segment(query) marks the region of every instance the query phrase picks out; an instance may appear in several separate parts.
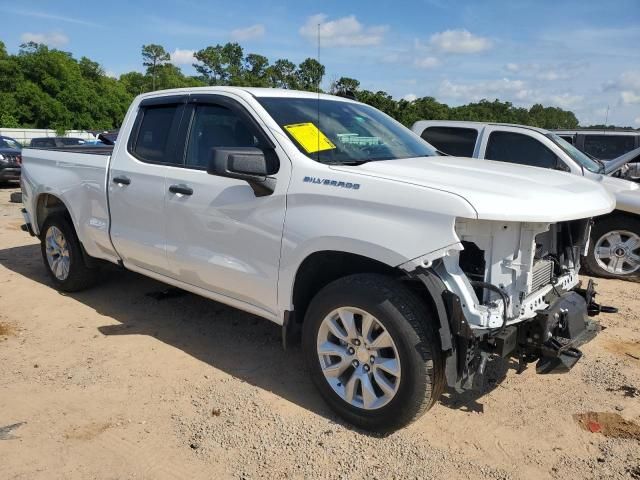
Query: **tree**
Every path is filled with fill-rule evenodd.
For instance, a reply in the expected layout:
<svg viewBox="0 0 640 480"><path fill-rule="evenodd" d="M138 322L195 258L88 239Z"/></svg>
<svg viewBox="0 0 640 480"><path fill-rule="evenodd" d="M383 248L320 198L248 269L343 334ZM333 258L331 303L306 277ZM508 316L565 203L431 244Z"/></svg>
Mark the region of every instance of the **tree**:
<svg viewBox="0 0 640 480"><path fill-rule="evenodd" d="M291 61L284 59L278 59L273 65L267 68L268 83L270 87L289 89L296 89L298 84L297 79L296 65Z"/></svg>
<svg viewBox="0 0 640 480"><path fill-rule="evenodd" d="M128 72L120 75L119 80L120 82L131 97L133 97L145 92L148 90L148 81L147 77L143 74L139 72Z"/></svg>
<svg viewBox="0 0 640 480"><path fill-rule="evenodd" d="M451 114L450 108L445 104L438 102L432 97L422 97L410 102L406 100L402 99L398 102L398 120L405 125L410 126L418 120L437 120L450 118Z"/></svg>
<svg viewBox="0 0 640 480"><path fill-rule="evenodd" d="M200 62L193 64L194 68L201 74L201 78L209 85L242 85L244 80L243 49L238 43L228 43L223 45L210 46L196 52L193 56Z"/></svg>
<svg viewBox="0 0 640 480"><path fill-rule="evenodd" d="M147 72L125 72L117 79L108 77L100 64L86 57L77 60L69 53L31 42L23 44L17 54L9 54L0 41L0 127L53 128L60 131L72 129L110 129L119 126L134 96L154 89L211 85L263 86L316 91L324 78L325 67L316 60L309 58L297 65L287 59L278 59L271 65L267 57L256 53L245 54L241 46L235 42L207 47L195 53L198 77L185 76L179 67L169 63L170 56L161 45L143 45L143 63ZM573 112L537 104L528 109L515 106L509 102L485 99L456 107L450 107L429 96L410 101L395 99L386 92L362 89L359 80L348 77L340 77L330 85L330 92L341 94L354 91L358 100L374 106L408 126L420 119L452 119L518 123L546 128L574 128L579 124Z"/></svg>
<svg viewBox="0 0 640 480"><path fill-rule="evenodd" d="M360 84L358 80L352 78L346 77L341 77L332 83L330 89L330 93L337 95L343 95L351 93L356 94L359 88Z"/></svg>
<svg viewBox="0 0 640 480"><path fill-rule="evenodd" d="M303 62L299 64L296 74L298 86L301 90L313 91L320 90L320 84L325 73L325 67L316 60L311 58L307 58Z"/></svg>
<svg viewBox="0 0 640 480"><path fill-rule="evenodd" d="M269 79L268 75L269 61L267 57L257 54L252 53L247 55L245 59L243 84L247 86L264 87L269 87Z"/></svg>
<svg viewBox="0 0 640 480"><path fill-rule="evenodd" d="M357 93L357 99L362 102L370 105L382 111L388 115L396 119L400 119L400 116L397 108L398 104L388 93L383 91L373 92L367 90L363 90Z"/></svg>
<svg viewBox="0 0 640 480"><path fill-rule="evenodd" d="M170 55L162 46L155 44L151 44L147 45L143 45L142 48L143 66L147 67L147 72L151 71L152 83L152 90L155 90L156 82L156 70L158 66L163 65L170 61Z"/></svg>

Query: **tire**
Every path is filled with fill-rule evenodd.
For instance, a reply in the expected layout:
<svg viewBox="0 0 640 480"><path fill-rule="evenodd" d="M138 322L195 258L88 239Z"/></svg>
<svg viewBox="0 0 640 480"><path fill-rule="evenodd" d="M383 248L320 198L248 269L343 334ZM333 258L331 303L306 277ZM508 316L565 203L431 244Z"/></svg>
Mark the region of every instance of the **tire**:
<svg viewBox="0 0 640 480"><path fill-rule="evenodd" d="M99 270L96 268L90 268L86 266L83 256L82 246L68 217L61 215L52 215L45 220L41 233L41 251L45 267L56 289L65 292L78 292L91 286L97 281ZM48 235L53 236L56 228L62 238L58 242L64 249L49 250L53 259L63 257L68 258L66 272L59 270L54 271L47 253L47 247ZM65 256L56 253L65 250Z"/></svg>
<svg viewBox="0 0 640 480"><path fill-rule="evenodd" d="M591 275L604 278L628 278L640 276L640 220L636 217L616 215L597 219L592 228L587 257L583 257L583 266L585 271ZM616 233L620 236L620 242L616 241ZM609 255L609 258L604 258L603 255Z"/></svg>
<svg viewBox="0 0 640 480"><path fill-rule="evenodd" d="M324 287L311 301L303 322L303 344L306 361L314 383L331 408L341 417L360 428L381 433L393 431L411 423L431 408L444 390L444 377L443 358L433 316L423 301L412 291L392 278L377 274L358 274L339 279ZM362 333L365 315L370 314L376 327L372 334L360 336L361 342L351 338L347 344L331 333L326 337L343 348L358 348L355 354L338 357L320 355L327 344L323 332L327 332L328 320L344 310L362 312L353 314L356 332L359 324ZM399 365L397 378L380 369L379 362L388 362L383 356L397 358ZM326 358L335 358L340 369L347 363L351 365L339 378L328 378L323 371L335 369ZM373 351L373 345L383 336L375 331L388 333L393 343L392 347ZM376 379L383 373L388 387L394 385L395 393L387 396ZM367 395L371 409L365 406L364 386L366 382L380 398L372 401L371 393ZM357 386L350 389L352 401L346 400L349 383ZM373 352L370 358L371 366L366 365L366 352ZM340 336L347 332L341 319ZM352 361L359 359L362 363L355 368ZM353 382L353 376L364 379ZM372 349L363 348L369 344ZM370 380L364 378L366 368L366 374Z"/></svg>

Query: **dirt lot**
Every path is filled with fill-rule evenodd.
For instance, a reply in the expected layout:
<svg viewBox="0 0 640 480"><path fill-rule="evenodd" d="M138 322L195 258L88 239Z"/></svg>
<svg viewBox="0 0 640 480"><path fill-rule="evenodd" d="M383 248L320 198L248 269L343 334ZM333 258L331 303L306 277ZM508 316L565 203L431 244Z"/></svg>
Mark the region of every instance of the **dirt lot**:
<svg viewBox="0 0 640 480"><path fill-rule="evenodd" d="M9 203L10 188L0 189L0 477L13 479L236 478L629 478L640 479L640 442L633 422L640 423L640 283L599 280L600 301L620 307L620 313L598 317L605 330L583 349L586 355L568 375L536 376L533 366L519 376L498 360L491 364L484 395L450 393L416 424L384 438L353 430L334 416L319 398L303 370L300 350L283 352L277 325L192 295L156 300L146 294L163 290L163 285L134 274L116 270L104 272L104 281L90 291L61 296L48 285L37 242L20 231L20 205ZM616 418L616 425L600 424Z"/></svg>

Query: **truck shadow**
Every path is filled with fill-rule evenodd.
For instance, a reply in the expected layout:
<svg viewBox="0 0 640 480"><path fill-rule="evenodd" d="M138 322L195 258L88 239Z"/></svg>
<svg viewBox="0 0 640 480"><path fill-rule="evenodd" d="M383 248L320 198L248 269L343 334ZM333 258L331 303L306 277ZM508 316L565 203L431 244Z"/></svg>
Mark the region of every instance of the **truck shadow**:
<svg viewBox="0 0 640 480"><path fill-rule="evenodd" d="M108 267L103 270L103 280L91 290L66 295L94 309L98 313L112 318L120 324L97 327L100 333L107 336L132 335L144 335L151 336L243 381L273 393L343 426L354 429L333 414L316 391L305 369L301 348L295 348L284 351L281 342L281 331L279 326L252 315L190 293L167 296L159 300L155 294L167 289L166 285L132 272ZM39 283L51 286L42 263L39 245L32 244L0 250L0 264L6 268ZM482 391L459 394L450 389L442 398L440 403L448 408L466 411L482 411L482 404L477 401L479 397L496 387L506 374L507 364L503 361L493 361L487 367L487 381Z"/></svg>

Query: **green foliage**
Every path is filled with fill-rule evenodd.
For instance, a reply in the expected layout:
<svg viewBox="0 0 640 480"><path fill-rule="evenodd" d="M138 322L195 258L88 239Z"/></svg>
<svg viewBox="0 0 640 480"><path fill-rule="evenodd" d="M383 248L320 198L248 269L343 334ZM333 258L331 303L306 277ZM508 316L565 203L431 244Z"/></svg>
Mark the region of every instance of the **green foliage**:
<svg viewBox="0 0 640 480"><path fill-rule="evenodd" d="M99 64L86 57L77 60L69 53L31 42L23 45L17 55L8 54L4 44L0 41L0 127L53 128L60 132L71 129L111 129L119 126L132 99L141 93L162 89L210 85L227 85L269 87L317 91L325 75L325 67L316 60L309 57L298 65L286 59L278 59L272 63L263 55L245 52L238 43L209 46L194 53L197 76L185 76L178 67L170 63L170 54L159 44L142 45L142 65L147 71L123 73L118 79L107 76ZM341 77L330 84L330 92L338 95L355 94L357 99L379 109L408 126L421 119L447 119L517 123L550 128L575 128L579 124L574 114L556 107L547 107L537 104L528 109L514 106L509 102L483 100L456 107L450 107L429 96L410 101L393 99L387 92L361 89L358 79Z"/></svg>
<svg viewBox="0 0 640 480"><path fill-rule="evenodd" d="M156 89L157 68L163 66L170 61L170 56L162 46L155 44L150 44L148 45L143 45L142 48L143 66L147 67L147 73L152 77L152 90Z"/></svg>
<svg viewBox="0 0 640 480"><path fill-rule="evenodd" d="M342 77L332 83L330 89L330 93L336 95L344 95L354 93L359 89L360 83L358 80L352 78L346 77Z"/></svg>
<svg viewBox="0 0 640 480"><path fill-rule="evenodd" d="M298 69L296 73L298 88L310 91L318 90L325 73L325 67L316 60L311 58L307 58L303 62L299 64Z"/></svg>

